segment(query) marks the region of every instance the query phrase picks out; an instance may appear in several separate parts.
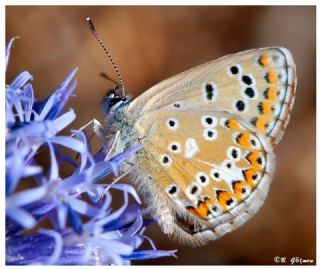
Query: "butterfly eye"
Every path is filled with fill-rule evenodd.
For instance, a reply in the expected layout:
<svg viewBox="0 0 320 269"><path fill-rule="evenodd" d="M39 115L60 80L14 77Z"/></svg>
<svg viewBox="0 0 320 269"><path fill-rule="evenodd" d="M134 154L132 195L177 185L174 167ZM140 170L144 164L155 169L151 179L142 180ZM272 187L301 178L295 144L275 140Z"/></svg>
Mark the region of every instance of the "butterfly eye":
<svg viewBox="0 0 320 269"><path fill-rule="evenodd" d="M114 92L116 91L109 91L105 96L102 101L102 105L105 111L105 112L109 112L109 111L117 106L117 104L123 103L129 100L127 98L120 95L116 93Z"/></svg>

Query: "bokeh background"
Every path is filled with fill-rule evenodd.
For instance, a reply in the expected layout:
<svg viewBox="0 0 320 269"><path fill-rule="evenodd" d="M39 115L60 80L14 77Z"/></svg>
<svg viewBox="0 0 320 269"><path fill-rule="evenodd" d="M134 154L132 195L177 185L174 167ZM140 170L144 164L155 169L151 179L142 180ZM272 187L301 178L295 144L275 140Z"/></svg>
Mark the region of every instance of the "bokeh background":
<svg viewBox="0 0 320 269"><path fill-rule="evenodd" d="M276 148L277 162L277 169L268 198L260 212L241 228L201 248L186 247L168 239L155 224L146 231L154 241L159 249L178 249L177 258L164 258L137 264L150 264L237 265L242 264L256 265L275 264L274 256L286 257L288 262L294 257L316 260L316 186L315 182L316 118L316 7L283 6L199 7L148 7L86 6L40 7L6 6L6 43L13 35L21 36L14 45L7 73L7 83L11 82L18 72L29 70L34 77L34 85L36 96L40 99L51 93L74 67L79 67L77 78L79 84L75 90L77 97L72 99L68 104L76 110L78 118L73 127L77 128L93 118L102 120L102 114L99 103L105 92L112 84L98 75L102 71L115 78L113 69L86 26L85 17L90 15L116 61L125 81L128 92L135 97L157 82L202 63L228 54L253 48L278 45L290 48L297 65L298 81L296 100L291 119L283 140Z"/></svg>

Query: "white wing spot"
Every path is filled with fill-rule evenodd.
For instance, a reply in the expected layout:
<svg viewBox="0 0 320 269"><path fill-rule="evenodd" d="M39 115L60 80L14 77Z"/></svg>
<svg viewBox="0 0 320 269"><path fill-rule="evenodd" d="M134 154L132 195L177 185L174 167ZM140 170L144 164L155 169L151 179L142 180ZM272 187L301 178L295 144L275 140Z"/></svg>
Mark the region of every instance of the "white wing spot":
<svg viewBox="0 0 320 269"><path fill-rule="evenodd" d="M177 130L179 126L179 123L177 119L172 117L171 117L167 119L166 123L167 127L171 130Z"/></svg>
<svg viewBox="0 0 320 269"><path fill-rule="evenodd" d="M278 95L278 99L281 101L283 101L285 97L286 93L286 89L285 88L281 88L279 91Z"/></svg>
<svg viewBox="0 0 320 269"><path fill-rule="evenodd" d="M203 136L205 140L211 141L215 140L218 136L218 133L216 129L212 128L205 128L203 132Z"/></svg>
<svg viewBox="0 0 320 269"><path fill-rule="evenodd" d="M221 172L217 169L213 168L210 172L210 177L216 181L217 182L221 182L222 180L222 176Z"/></svg>
<svg viewBox="0 0 320 269"><path fill-rule="evenodd" d="M193 157L200 151L197 143L195 139L191 138L188 138L186 142L185 157L187 158L191 158Z"/></svg>
<svg viewBox="0 0 320 269"><path fill-rule="evenodd" d="M172 197L176 198L178 195L180 191L178 186L176 184L172 184L168 186L167 189L167 193Z"/></svg>
<svg viewBox="0 0 320 269"><path fill-rule="evenodd" d="M222 208L218 205L216 204L212 204L210 207L210 211L211 211L213 216L217 217L218 216L222 213L223 213L223 212ZM215 218L214 221L216 220Z"/></svg>
<svg viewBox="0 0 320 269"><path fill-rule="evenodd" d="M209 179L210 179L208 175L206 173L202 172L198 172L196 175L196 181L201 185L205 187L206 186L209 184Z"/></svg>
<svg viewBox="0 0 320 269"><path fill-rule="evenodd" d="M282 82L282 84L286 83L287 78L286 71L283 69L281 69L278 75L278 78L281 84Z"/></svg>
<svg viewBox="0 0 320 269"><path fill-rule="evenodd" d="M274 52L271 54L271 58L275 66L284 66L285 64L285 57L279 52Z"/></svg>
<svg viewBox="0 0 320 269"><path fill-rule="evenodd" d="M244 198L248 197L251 192L251 188L248 186L243 186L242 189L242 196L241 194L242 198Z"/></svg>
<svg viewBox="0 0 320 269"><path fill-rule="evenodd" d="M211 116L207 115L203 115L201 118L201 124L205 127L215 127L217 125L218 121L216 117Z"/></svg>
<svg viewBox="0 0 320 269"><path fill-rule="evenodd" d="M176 141L172 142L171 142L168 147L168 150L174 153L180 153L181 151L181 146L179 142L174 142Z"/></svg>
<svg viewBox="0 0 320 269"><path fill-rule="evenodd" d="M186 196L191 200L193 201L198 199L197 197L199 196L201 192L201 188L199 184L194 182L190 184L185 191Z"/></svg>
<svg viewBox="0 0 320 269"><path fill-rule="evenodd" d="M277 103L273 106L273 113L275 116L279 116L281 110L281 106Z"/></svg>
<svg viewBox="0 0 320 269"><path fill-rule="evenodd" d="M253 147L253 148L257 149L261 149L261 144L259 140L255 137L254 136L250 136L250 142Z"/></svg>
<svg viewBox="0 0 320 269"><path fill-rule="evenodd" d="M227 155L229 159L236 161L239 161L240 160L242 156L242 152L241 152L240 148L236 147L229 147L227 151Z"/></svg>
<svg viewBox="0 0 320 269"><path fill-rule="evenodd" d="M171 167L172 161L172 160L169 156L164 154L165 155L161 155L160 160L161 165L169 167L170 165Z"/></svg>

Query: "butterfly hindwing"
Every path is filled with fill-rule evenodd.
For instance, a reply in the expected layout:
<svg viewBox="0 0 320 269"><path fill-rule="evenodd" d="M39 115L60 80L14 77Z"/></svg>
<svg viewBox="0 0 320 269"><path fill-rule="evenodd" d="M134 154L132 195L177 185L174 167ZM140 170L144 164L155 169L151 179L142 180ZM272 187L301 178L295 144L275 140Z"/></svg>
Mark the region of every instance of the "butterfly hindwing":
<svg viewBox="0 0 320 269"><path fill-rule="evenodd" d="M190 111L161 110L148 113L137 121L135 127L144 137L141 142L145 145L139 156L138 161L143 173L151 176L154 181L157 190L154 194L165 195L174 206L168 205L168 209L173 208L171 213L175 221L175 232L185 239L190 242L201 244L207 240L217 238L241 225L259 209L268 191L273 169L273 154L269 143L264 136L255 133L253 128L230 113L224 112L217 112L200 107L196 110ZM194 223L199 223L196 229Z"/></svg>
<svg viewBox="0 0 320 269"><path fill-rule="evenodd" d="M289 51L285 48L271 47L262 49L256 49L227 56L191 69L178 75L168 79L156 85L132 102L129 108L129 112L138 115L144 114L172 106L178 110L179 108L193 110L201 106L218 111L226 111L238 115L258 132L265 135L273 147L279 142L288 122L294 99L296 83L296 74L295 65Z"/></svg>

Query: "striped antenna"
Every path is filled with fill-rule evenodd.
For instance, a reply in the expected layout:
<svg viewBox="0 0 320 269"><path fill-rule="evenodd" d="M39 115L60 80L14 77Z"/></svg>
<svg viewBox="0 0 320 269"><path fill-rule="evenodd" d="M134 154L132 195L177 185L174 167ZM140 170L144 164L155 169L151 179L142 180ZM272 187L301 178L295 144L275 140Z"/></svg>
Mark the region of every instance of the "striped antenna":
<svg viewBox="0 0 320 269"><path fill-rule="evenodd" d="M111 63L116 73L119 80L120 87L122 91L122 96L125 97L125 88L123 80L118 68L109 52L108 51L104 43L101 39L96 30L90 17L86 17L86 20L88 24L90 30L94 36L101 46Z"/></svg>

